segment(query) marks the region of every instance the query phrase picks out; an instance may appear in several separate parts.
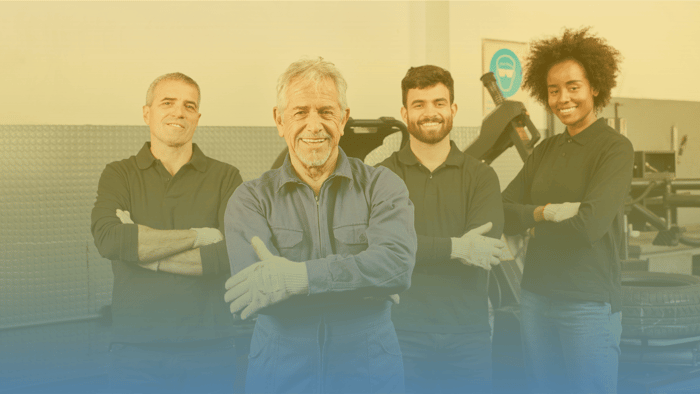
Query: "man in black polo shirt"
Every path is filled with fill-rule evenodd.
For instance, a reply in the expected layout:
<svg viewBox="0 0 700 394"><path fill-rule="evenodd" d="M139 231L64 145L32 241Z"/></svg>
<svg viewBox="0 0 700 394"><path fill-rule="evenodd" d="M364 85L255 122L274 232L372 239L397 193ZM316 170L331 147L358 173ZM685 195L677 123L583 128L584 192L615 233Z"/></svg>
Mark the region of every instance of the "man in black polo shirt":
<svg viewBox="0 0 700 394"><path fill-rule="evenodd" d="M448 137L457 108L454 99L453 81L449 72L439 67L428 65L409 69L402 82L403 104L401 113L410 133L410 143L381 163L395 172L404 180L415 208L415 226L418 237L418 251L410 289L401 294L401 303L393 307L392 316L398 335L404 359L406 390L410 393L455 392L482 393L491 391L491 349L487 291L487 272L493 264L498 264L506 246L500 239L504 222L498 177L489 166L461 152Z"/></svg>
<svg viewBox="0 0 700 394"><path fill-rule="evenodd" d="M224 300L224 282L230 275L227 249L222 236L226 204L236 187L243 182L236 167L208 158L192 141L199 119L200 90L195 81L179 72L158 77L149 87L142 116L150 129L150 139L135 156L108 164L100 177L96 201L92 213L92 233L100 254L112 261L114 280L112 303L113 322L110 352L110 392L232 392L235 373L231 315Z"/></svg>

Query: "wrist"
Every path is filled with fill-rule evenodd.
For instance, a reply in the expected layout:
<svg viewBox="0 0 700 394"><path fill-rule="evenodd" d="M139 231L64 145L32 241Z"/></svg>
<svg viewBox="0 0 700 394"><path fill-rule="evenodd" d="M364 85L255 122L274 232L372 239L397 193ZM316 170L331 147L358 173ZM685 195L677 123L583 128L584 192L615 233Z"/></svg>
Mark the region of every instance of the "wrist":
<svg viewBox="0 0 700 394"><path fill-rule="evenodd" d="M309 284L308 275L305 261L300 263L292 263L284 273L285 286L290 294L301 294L305 295L308 294L309 288Z"/></svg>
<svg viewBox="0 0 700 394"><path fill-rule="evenodd" d="M466 250L465 249L464 245L460 242L461 240L460 238L456 238L452 237L451 240L451 247L450 258L453 259L463 259L465 258L468 251Z"/></svg>
<svg viewBox="0 0 700 394"><path fill-rule="evenodd" d="M547 205L550 205L548 204L544 205L546 206L539 206L534 210L533 214L535 222L538 222L545 221L544 211Z"/></svg>
<svg viewBox="0 0 700 394"><path fill-rule="evenodd" d="M190 230L189 228L190 234L190 239L191 243L190 245L190 249L194 249L198 247L197 242L197 241L199 237L199 232L193 228L191 228Z"/></svg>

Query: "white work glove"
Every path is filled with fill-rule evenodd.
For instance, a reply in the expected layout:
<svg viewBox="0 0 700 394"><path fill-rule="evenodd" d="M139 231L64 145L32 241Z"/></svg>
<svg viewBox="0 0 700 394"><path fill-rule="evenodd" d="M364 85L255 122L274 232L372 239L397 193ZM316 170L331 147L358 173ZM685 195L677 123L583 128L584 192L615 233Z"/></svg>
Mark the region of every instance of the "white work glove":
<svg viewBox="0 0 700 394"><path fill-rule="evenodd" d="M543 213L545 220L555 222L560 222L567 219L571 218L578 214L578 212L581 202L566 202L559 204L547 204L544 209Z"/></svg>
<svg viewBox="0 0 700 394"><path fill-rule="evenodd" d="M386 300L387 297L393 304L397 304L397 306L400 302L400 298L398 294L393 294L386 297L380 297L372 296L363 298L366 300Z"/></svg>
<svg viewBox="0 0 700 394"><path fill-rule="evenodd" d="M215 228L190 228L197 233L197 237L194 242L193 249L212 244L219 242L223 240L223 236L219 230Z"/></svg>
<svg viewBox="0 0 700 394"><path fill-rule="evenodd" d="M116 215L120 220L123 224L134 224L134 223L131 218L130 215L129 211L123 211L119 209L116 209Z"/></svg>
<svg viewBox="0 0 700 394"><path fill-rule="evenodd" d="M492 265L498 265L500 261L508 259L507 245L501 240L484 236L492 227L492 223L489 222L479 227L472 229L460 238L452 238L452 247L451 258L460 260L465 264L480 267L486 270L490 270Z"/></svg>
<svg viewBox="0 0 700 394"><path fill-rule="evenodd" d="M308 277L305 262L293 262L285 258L273 255L258 236L253 236L251 243L261 261L246 268L227 280L225 284L226 292L224 298L226 303L231 303L230 310L234 317L240 312L240 318L244 320L257 313L260 309L280 302L294 295L308 294Z"/></svg>

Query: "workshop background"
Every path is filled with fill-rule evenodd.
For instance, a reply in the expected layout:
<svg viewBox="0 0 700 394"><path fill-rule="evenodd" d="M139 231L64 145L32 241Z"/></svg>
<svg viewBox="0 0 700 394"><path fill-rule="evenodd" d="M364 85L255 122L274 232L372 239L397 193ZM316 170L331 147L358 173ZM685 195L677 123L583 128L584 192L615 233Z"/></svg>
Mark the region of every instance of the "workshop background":
<svg viewBox="0 0 700 394"><path fill-rule="evenodd" d="M624 60L611 103L600 116L614 118L614 103L618 103L618 116L626 121L627 135L637 150L674 150L671 129L688 140L674 170L680 178L700 178L700 2L393 2L0 2L0 233L0 392L48 392L59 381L89 382L103 375L109 330L100 313L111 303L111 264L97 253L90 232L90 212L96 195L97 179L107 163L134 155L149 137L141 112L147 87L156 76L177 70L194 78L202 88L201 119L194 139L206 154L239 167L245 180L253 179L268 169L285 144L277 135L272 120L277 78L292 60L320 56L335 63L348 81L348 100L353 118L400 117L401 97L400 82L409 67L435 63L450 70L455 80L455 101L459 107L454 126L462 148L475 137L482 119L482 39L524 42L561 33L561 28L589 26L623 54ZM523 164L512 148L493 163L504 189ZM547 113L542 106L527 107L540 132L548 129ZM680 208L679 225L700 223L698 209ZM548 131L560 134L564 127L555 118Z"/></svg>

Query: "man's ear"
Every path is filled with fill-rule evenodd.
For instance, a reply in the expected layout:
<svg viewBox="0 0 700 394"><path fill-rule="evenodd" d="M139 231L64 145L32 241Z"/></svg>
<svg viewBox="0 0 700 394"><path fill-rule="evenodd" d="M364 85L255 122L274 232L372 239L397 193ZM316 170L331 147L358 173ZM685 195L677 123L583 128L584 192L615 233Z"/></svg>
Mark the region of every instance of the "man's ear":
<svg viewBox="0 0 700 394"><path fill-rule="evenodd" d="M347 108L345 110L343 121L340 128L340 135L343 136L344 134L344 130L346 125L349 120L350 114L350 110L351 109Z"/></svg>
<svg viewBox="0 0 700 394"><path fill-rule="evenodd" d="M402 106L400 110L401 114L401 116L405 124L408 124L407 115L407 110L405 106Z"/></svg>
<svg viewBox="0 0 700 394"><path fill-rule="evenodd" d="M145 122L148 126L150 123L150 106L146 105L145 105L142 107L144 123Z"/></svg>
<svg viewBox="0 0 700 394"><path fill-rule="evenodd" d="M273 107L273 118L276 126L278 130L278 134L280 137L284 137L284 131L282 117L282 113L278 110L277 106Z"/></svg>

